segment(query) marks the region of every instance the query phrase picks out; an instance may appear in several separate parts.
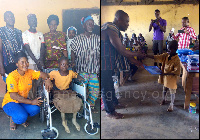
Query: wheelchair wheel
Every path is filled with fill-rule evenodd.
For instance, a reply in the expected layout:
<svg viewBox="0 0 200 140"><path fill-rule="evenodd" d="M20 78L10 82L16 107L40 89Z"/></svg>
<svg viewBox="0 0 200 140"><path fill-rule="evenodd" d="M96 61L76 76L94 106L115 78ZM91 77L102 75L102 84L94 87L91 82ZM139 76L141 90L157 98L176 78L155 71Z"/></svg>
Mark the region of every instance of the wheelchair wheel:
<svg viewBox="0 0 200 140"><path fill-rule="evenodd" d="M41 131L43 139L56 139L57 138L59 134L57 129L54 127L53 126L51 131L51 129L45 129Z"/></svg>
<svg viewBox="0 0 200 140"><path fill-rule="evenodd" d="M44 105L44 101L40 107L40 112L39 117L41 122L43 123L45 118L45 114L44 110L45 106ZM37 97L41 97L42 101L44 98L42 86L38 86L37 91Z"/></svg>
<svg viewBox="0 0 200 140"><path fill-rule="evenodd" d="M45 119L45 114L44 107L44 103L42 103L42 105L40 107L40 121L43 123Z"/></svg>
<svg viewBox="0 0 200 140"><path fill-rule="evenodd" d="M92 125L90 123L86 123L84 127L84 128L87 134L88 133L90 135L94 135L98 133L99 128L98 127L100 126L95 126L95 124L93 129L92 130Z"/></svg>

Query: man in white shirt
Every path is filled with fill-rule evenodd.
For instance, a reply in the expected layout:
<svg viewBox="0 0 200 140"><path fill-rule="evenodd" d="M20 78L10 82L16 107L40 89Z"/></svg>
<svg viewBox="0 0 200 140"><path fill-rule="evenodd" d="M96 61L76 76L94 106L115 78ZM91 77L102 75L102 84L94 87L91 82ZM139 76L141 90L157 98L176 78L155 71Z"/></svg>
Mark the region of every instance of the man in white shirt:
<svg viewBox="0 0 200 140"><path fill-rule="evenodd" d="M25 49L28 57L29 67L29 69L38 70L42 70L42 65L44 68L44 61L43 63L45 51L45 44L44 40L43 33L39 32L36 30L37 24L37 19L35 14L29 14L27 17L28 21L28 25L31 27L29 29L22 33L22 35L24 46ZM38 84L42 81L40 80L37 81L39 82L33 81L32 86L32 94L30 91L30 98L34 98L35 95L36 97L36 91Z"/></svg>

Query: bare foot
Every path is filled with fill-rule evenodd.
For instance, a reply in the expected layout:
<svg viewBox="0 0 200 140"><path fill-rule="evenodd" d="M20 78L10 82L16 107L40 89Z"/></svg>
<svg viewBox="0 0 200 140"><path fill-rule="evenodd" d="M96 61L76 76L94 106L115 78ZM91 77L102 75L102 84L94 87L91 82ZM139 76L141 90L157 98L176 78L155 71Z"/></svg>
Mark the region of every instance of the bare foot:
<svg viewBox="0 0 200 140"><path fill-rule="evenodd" d="M72 119L72 122L75 126L78 131L80 131L80 126L76 121L75 119Z"/></svg>
<svg viewBox="0 0 200 140"><path fill-rule="evenodd" d="M67 121L63 121L62 124L65 128L65 131L68 133L70 133L70 131L67 125Z"/></svg>

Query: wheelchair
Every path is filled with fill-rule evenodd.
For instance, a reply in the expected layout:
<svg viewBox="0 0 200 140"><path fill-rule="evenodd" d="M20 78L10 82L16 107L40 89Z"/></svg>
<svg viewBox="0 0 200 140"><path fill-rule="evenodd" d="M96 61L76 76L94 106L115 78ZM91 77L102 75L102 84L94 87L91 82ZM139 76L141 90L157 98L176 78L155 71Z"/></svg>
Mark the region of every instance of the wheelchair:
<svg viewBox="0 0 200 140"><path fill-rule="evenodd" d="M42 130L41 132L44 139L55 139L57 138L59 134L58 130L54 127L52 125L52 119L51 114L57 110L57 108L52 104L53 102L50 96L50 94L45 88L45 84L42 84L44 85L38 87L38 93L41 98L43 101L42 105L40 107L40 119L43 124L46 118L47 124L47 129ZM84 127L85 132L90 135L94 135L98 133L100 127L99 123L95 122L93 122L92 114L90 105L86 100L87 97L86 92L86 84L83 82L76 79L73 79L70 86L72 90L76 92L78 97L82 99L83 105L83 110L77 113L77 118L83 118L87 120L87 121ZM52 71L53 70L59 70L54 68L52 69L43 69L43 72L48 73Z"/></svg>

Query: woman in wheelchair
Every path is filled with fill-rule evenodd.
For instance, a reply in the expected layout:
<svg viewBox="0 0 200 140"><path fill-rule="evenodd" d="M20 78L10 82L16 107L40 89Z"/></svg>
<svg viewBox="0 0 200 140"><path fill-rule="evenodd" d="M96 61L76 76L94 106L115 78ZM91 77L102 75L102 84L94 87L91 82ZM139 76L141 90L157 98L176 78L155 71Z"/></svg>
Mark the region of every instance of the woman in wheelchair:
<svg viewBox="0 0 200 140"><path fill-rule="evenodd" d="M50 72L49 75L51 80L55 80L55 84L53 86L53 102L56 108L61 112L62 124L65 128L66 133L70 133L70 131L67 125L67 121L65 119L65 113L73 113L73 117L72 122L75 126L78 131L80 131L80 126L76 121L76 115L78 111L79 111L82 104L82 100L79 98L77 97L76 99L76 94L74 91L70 90L70 83L71 83L73 78L76 78L81 81L84 81L84 78L83 78L76 73L71 70L68 70L69 65L68 58L63 56L59 60L59 70L57 71L55 70Z"/></svg>
<svg viewBox="0 0 200 140"><path fill-rule="evenodd" d="M30 90L32 87L32 80L41 78L45 80L45 86L46 90L50 91L50 90L53 86L49 78L48 74L39 71L35 71L30 69L28 69L29 65L27 57L25 53L21 51L16 54L15 61L16 65L18 68L9 74L6 81L7 86L7 90L8 90L4 97L2 105L4 111L9 117L10 115L10 130L15 130L17 125L17 124L21 124L25 127L29 126L26 120L27 120L28 116L34 116L40 112L40 107L39 107L42 101L40 101L40 97L36 98L33 100L28 99L28 94Z"/></svg>

